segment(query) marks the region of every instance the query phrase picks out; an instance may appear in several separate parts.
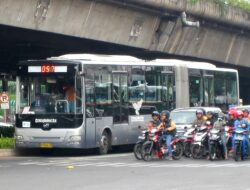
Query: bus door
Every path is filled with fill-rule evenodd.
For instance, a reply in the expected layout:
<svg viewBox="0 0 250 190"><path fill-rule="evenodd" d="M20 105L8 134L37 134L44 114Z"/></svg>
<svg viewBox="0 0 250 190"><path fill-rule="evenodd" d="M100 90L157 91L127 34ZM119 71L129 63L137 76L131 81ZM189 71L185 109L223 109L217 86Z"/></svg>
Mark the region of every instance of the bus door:
<svg viewBox="0 0 250 190"><path fill-rule="evenodd" d="M174 109L175 107L175 97L174 88L175 82L174 77L174 73L172 72L166 71L168 72L162 72L162 101L163 101L165 105L163 105L163 109Z"/></svg>
<svg viewBox="0 0 250 190"><path fill-rule="evenodd" d="M86 120L85 133L85 141L86 147L90 148L96 146L96 129L95 110L95 85L94 76L91 72L87 72L90 74L86 74L85 79L85 85L84 83L85 89L85 116Z"/></svg>
<svg viewBox="0 0 250 190"><path fill-rule="evenodd" d="M196 69L190 69L189 72L189 84L190 102L190 106L200 106L204 105L203 94L203 87L202 76L200 70Z"/></svg>
<svg viewBox="0 0 250 190"><path fill-rule="evenodd" d="M206 71L206 74L205 72L203 76L204 86L204 105L207 106L213 106L214 104L214 74L211 72Z"/></svg>
<svg viewBox="0 0 250 190"><path fill-rule="evenodd" d="M123 143L127 143L129 139L128 136L128 130L129 132L128 125L128 110L129 112L128 103L128 77L127 72L117 72L113 73L113 82L112 80L113 87L112 92L113 92L112 96L113 102L113 122L117 139L117 144Z"/></svg>

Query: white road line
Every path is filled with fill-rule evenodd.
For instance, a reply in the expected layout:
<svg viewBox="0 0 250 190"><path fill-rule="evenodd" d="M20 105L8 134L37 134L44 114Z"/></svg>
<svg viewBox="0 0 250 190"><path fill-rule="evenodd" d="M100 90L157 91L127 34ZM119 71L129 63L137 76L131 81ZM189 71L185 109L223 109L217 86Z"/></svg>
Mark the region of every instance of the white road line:
<svg viewBox="0 0 250 190"><path fill-rule="evenodd" d="M184 165L183 166L183 167L192 168L197 168L205 166L202 164L186 164Z"/></svg>
<svg viewBox="0 0 250 190"><path fill-rule="evenodd" d="M24 162L22 163L17 164L23 166L28 165L35 165L41 162Z"/></svg>
<svg viewBox="0 0 250 190"><path fill-rule="evenodd" d="M94 166L100 167L113 166L122 165L126 165L126 163L108 163L104 164L98 164Z"/></svg>
<svg viewBox="0 0 250 190"><path fill-rule="evenodd" d="M32 165L45 166L60 166L58 167L70 166L70 165L78 167L85 167L89 166L98 167L110 167L117 168L121 167L140 168L144 167L147 168L221 168L226 167L224 168L250 167L250 162L246 163L240 162L236 163L218 163L214 162L214 163L191 164L187 164L174 162L174 163L170 162L166 162L166 163L161 162L157 163L157 162L152 163L148 162L131 162L133 163L115 162L115 163L111 161L107 162L97 162L91 161L93 162L78 159L74 161L72 159L70 160L50 160L42 162L28 161L30 162L22 162L17 165L24 166ZM4 167L1 164L0 167Z"/></svg>
<svg viewBox="0 0 250 190"><path fill-rule="evenodd" d="M87 156L83 158L70 157L69 159L78 160L78 159L87 160L95 159L110 158L125 157L130 156L133 154L131 153L124 153L122 154L111 154L105 155L91 156Z"/></svg>
<svg viewBox="0 0 250 190"><path fill-rule="evenodd" d="M250 165L248 164L238 164L236 163L234 164L228 167L236 168L239 167L250 167Z"/></svg>

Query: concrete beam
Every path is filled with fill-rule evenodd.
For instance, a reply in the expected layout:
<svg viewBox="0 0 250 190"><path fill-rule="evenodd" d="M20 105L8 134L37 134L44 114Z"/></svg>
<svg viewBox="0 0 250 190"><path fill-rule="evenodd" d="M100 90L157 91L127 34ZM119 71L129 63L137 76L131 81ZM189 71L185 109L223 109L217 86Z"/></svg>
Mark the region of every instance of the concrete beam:
<svg viewBox="0 0 250 190"><path fill-rule="evenodd" d="M164 11L164 15L152 12L131 7L124 4L119 5L110 3L102 3L105 1L82 0L0 0L0 24L5 25L59 34L93 40L123 45L161 53L199 58L226 63L250 67L248 61L250 45L250 36L240 31L234 31L219 26L212 22L208 23L202 21L200 28L187 27L182 24L180 17L175 15L170 17L171 12ZM173 10L175 6L181 11L183 6L181 0L162 1L144 0L145 4L152 5L164 8L170 1ZM203 14L209 14L205 11ZM137 2L135 0L129 2Z"/></svg>
<svg viewBox="0 0 250 190"><path fill-rule="evenodd" d="M195 3L191 3L190 1L186 0L125 0L127 1L122 0L118 0L118 1L123 2L130 3L141 6L146 6L151 7L155 9L168 11L170 10L179 12L183 12L184 11L194 16L201 17L199 18L213 20L218 23L219 22L228 24L232 26L236 26L238 27L250 29L250 23L249 16L250 18L250 13L239 8L227 6L228 7L222 7L218 4L215 3L211 1L203 0L199 0Z"/></svg>

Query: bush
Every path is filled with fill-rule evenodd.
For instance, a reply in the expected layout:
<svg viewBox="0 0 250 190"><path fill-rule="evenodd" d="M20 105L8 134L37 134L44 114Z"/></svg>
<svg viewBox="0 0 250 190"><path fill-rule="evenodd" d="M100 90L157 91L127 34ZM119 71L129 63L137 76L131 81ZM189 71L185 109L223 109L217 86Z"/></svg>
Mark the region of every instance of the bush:
<svg viewBox="0 0 250 190"><path fill-rule="evenodd" d="M0 137L4 137L13 138L14 136L14 127L0 127Z"/></svg>
<svg viewBox="0 0 250 190"><path fill-rule="evenodd" d="M14 148L14 138L0 138L0 149L3 149Z"/></svg>

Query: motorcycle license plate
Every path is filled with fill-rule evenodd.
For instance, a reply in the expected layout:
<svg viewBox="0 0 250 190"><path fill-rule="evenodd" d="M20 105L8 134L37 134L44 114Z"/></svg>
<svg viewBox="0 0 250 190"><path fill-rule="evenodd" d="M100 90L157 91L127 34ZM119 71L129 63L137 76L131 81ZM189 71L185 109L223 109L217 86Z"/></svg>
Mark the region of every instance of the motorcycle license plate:
<svg viewBox="0 0 250 190"><path fill-rule="evenodd" d="M50 143L40 143L40 148L47 148L48 149L53 148L53 145Z"/></svg>
<svg viewBox="0 0 250 190"><path fill-rule="evenodd" d="M242 140L244 138L241 136L236 136L236 140Z"/></svg>
<svg viewBox="0 0 250 190"><path fill-rule="evenodd" d="M138 139L140 140L144 140L146 138L143 136L139 136Z"/></svg>
<svg viewBox="0 0 250 190"><path fill-rule="evenodd" d="M216 135L212 135L211 139L213 140L217 140L218 136Z"/></svg>

